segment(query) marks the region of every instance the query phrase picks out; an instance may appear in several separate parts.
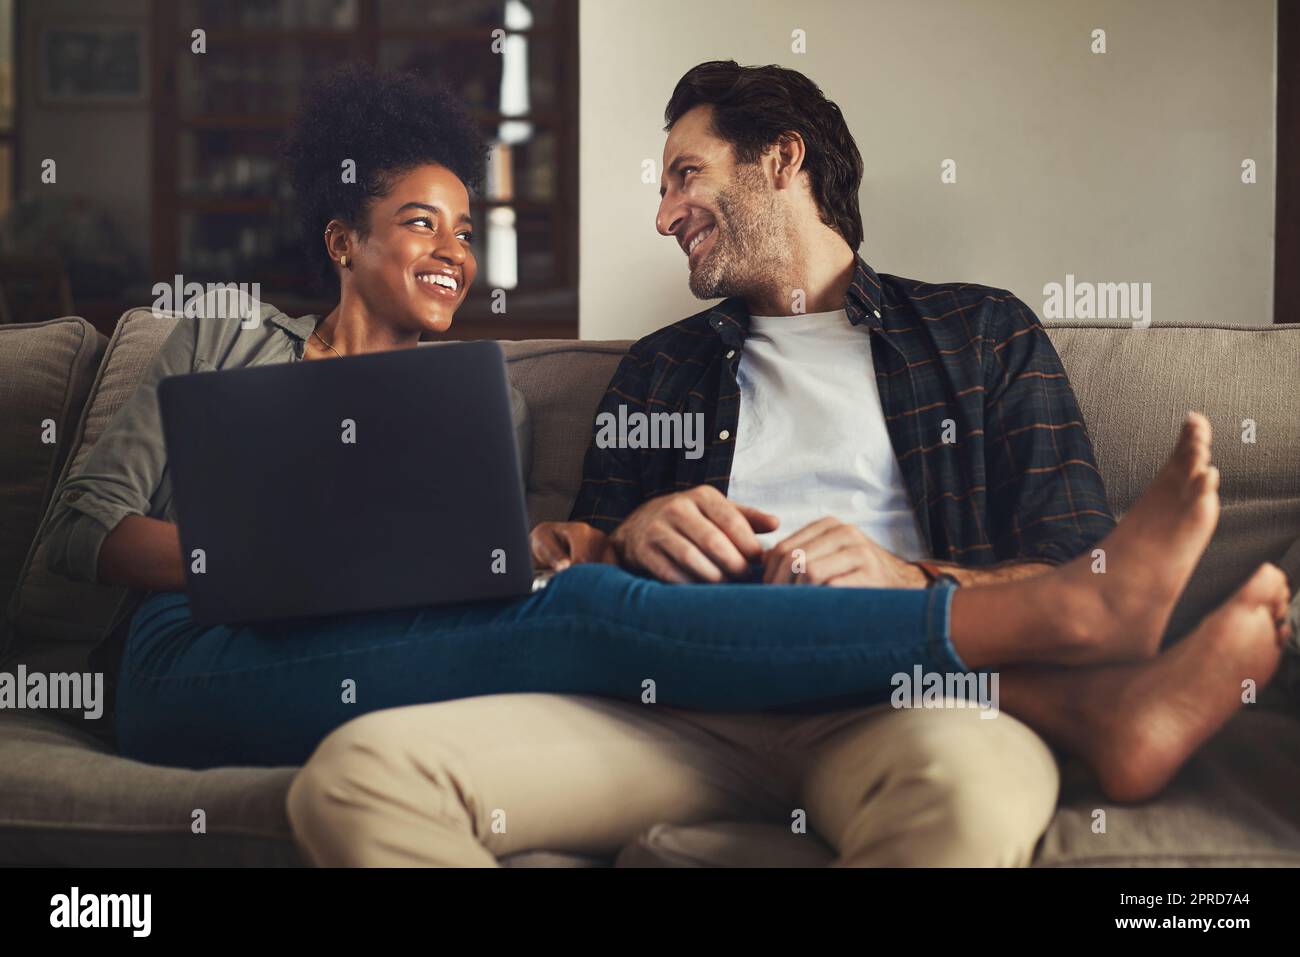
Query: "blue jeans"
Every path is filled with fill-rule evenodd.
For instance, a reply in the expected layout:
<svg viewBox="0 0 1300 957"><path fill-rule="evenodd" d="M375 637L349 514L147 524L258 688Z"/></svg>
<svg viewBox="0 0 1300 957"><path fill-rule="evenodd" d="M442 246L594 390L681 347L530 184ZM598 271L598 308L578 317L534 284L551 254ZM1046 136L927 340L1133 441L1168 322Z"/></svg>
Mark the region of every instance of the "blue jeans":
<svg viewBox="0 0 1300 957"><path fill-rule="evenodd" d="M404 705L508 692L581 693L709 711L822 710L887 701L893 675L919 664L927 671L966 672L949 639L950 585L908 590L751 585L668 585L606 565L579 565L554 576L547 588L522 599L342 615L249 625L204 627L192 623L185 592L152 593L133 617L118 682L117 742L122 754L142 761L188 767L299 764L333 728L365 712Z"/></svg>

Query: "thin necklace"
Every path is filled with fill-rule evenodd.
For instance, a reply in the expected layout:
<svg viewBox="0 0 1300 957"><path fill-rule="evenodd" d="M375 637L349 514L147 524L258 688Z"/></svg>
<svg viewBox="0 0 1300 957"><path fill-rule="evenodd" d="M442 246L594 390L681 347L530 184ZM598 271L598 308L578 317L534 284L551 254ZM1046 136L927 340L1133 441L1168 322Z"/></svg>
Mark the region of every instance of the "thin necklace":
<svg viewBox="0 0 1300 957"><path fill-rule="evenodd" d="M343 356L313 328L313 335L336 355L340 358Z"/></svg>

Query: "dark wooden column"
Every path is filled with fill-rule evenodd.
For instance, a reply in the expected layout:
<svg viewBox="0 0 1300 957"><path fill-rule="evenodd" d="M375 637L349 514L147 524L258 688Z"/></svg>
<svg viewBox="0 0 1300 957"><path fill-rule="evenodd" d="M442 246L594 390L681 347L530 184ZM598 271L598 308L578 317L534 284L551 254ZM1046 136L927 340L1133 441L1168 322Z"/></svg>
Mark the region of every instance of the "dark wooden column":
<svg viewBox="0 0 1300 957"><path fill-rule="evenodd" d="M1277 137L1274 322L1300 322L1300 4L1290 0L1279 0L1277 32L1277 100L1276 133Z"/></svg>

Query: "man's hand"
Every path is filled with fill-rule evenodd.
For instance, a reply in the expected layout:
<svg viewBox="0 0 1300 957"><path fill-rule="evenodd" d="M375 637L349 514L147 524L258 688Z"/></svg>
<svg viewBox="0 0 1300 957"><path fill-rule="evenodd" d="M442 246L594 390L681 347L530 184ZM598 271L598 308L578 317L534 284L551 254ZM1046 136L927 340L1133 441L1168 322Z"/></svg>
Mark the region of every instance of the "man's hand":
<svg viewBox="0 0 1300 957"><path fill-rule="evenodd" d="M826 517L810 524L769 549L764 561L764 584L810 584L843 587L924 588L928 581L921 569L888 551L856 527L833 517Z"/></svg>
<svg viewBox="0 0 1300 957"><path fill-rule="evenodd" d="M573 564L594 563L617 563L617 558L605 533L584 522L544 522L537 525L530 534L530 542L534 567L560 571Z"/></svg>
<svg viewBox="0 0 1300 957"><path fill-rule="evenodd" d="M750 564L762 558L762 548L756 534L775 530L779 523L777 516L733 502L712 486L702 485L686 491L656 497L637 508L611 535L610 540L621 563L631 570L647 573L663 581L674 583L703 582L717 583L747 576Z"/></svg>

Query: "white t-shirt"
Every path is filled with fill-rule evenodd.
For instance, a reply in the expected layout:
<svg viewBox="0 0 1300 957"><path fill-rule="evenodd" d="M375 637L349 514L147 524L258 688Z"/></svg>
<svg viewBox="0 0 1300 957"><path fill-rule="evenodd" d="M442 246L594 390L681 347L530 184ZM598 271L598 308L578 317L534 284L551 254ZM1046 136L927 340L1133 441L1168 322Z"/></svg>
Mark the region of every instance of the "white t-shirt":
<svg viewBox="0 0 1300 957"><path fill-rule="evenodd" d="M778 515L779 530L759 536L765 549L828 514L857 526L880 545L908 561L928 558L884 421L872 356L871 334L851 324L844 310L793 316L752 316L738 372L741 400L728 498Z"/></svg>

